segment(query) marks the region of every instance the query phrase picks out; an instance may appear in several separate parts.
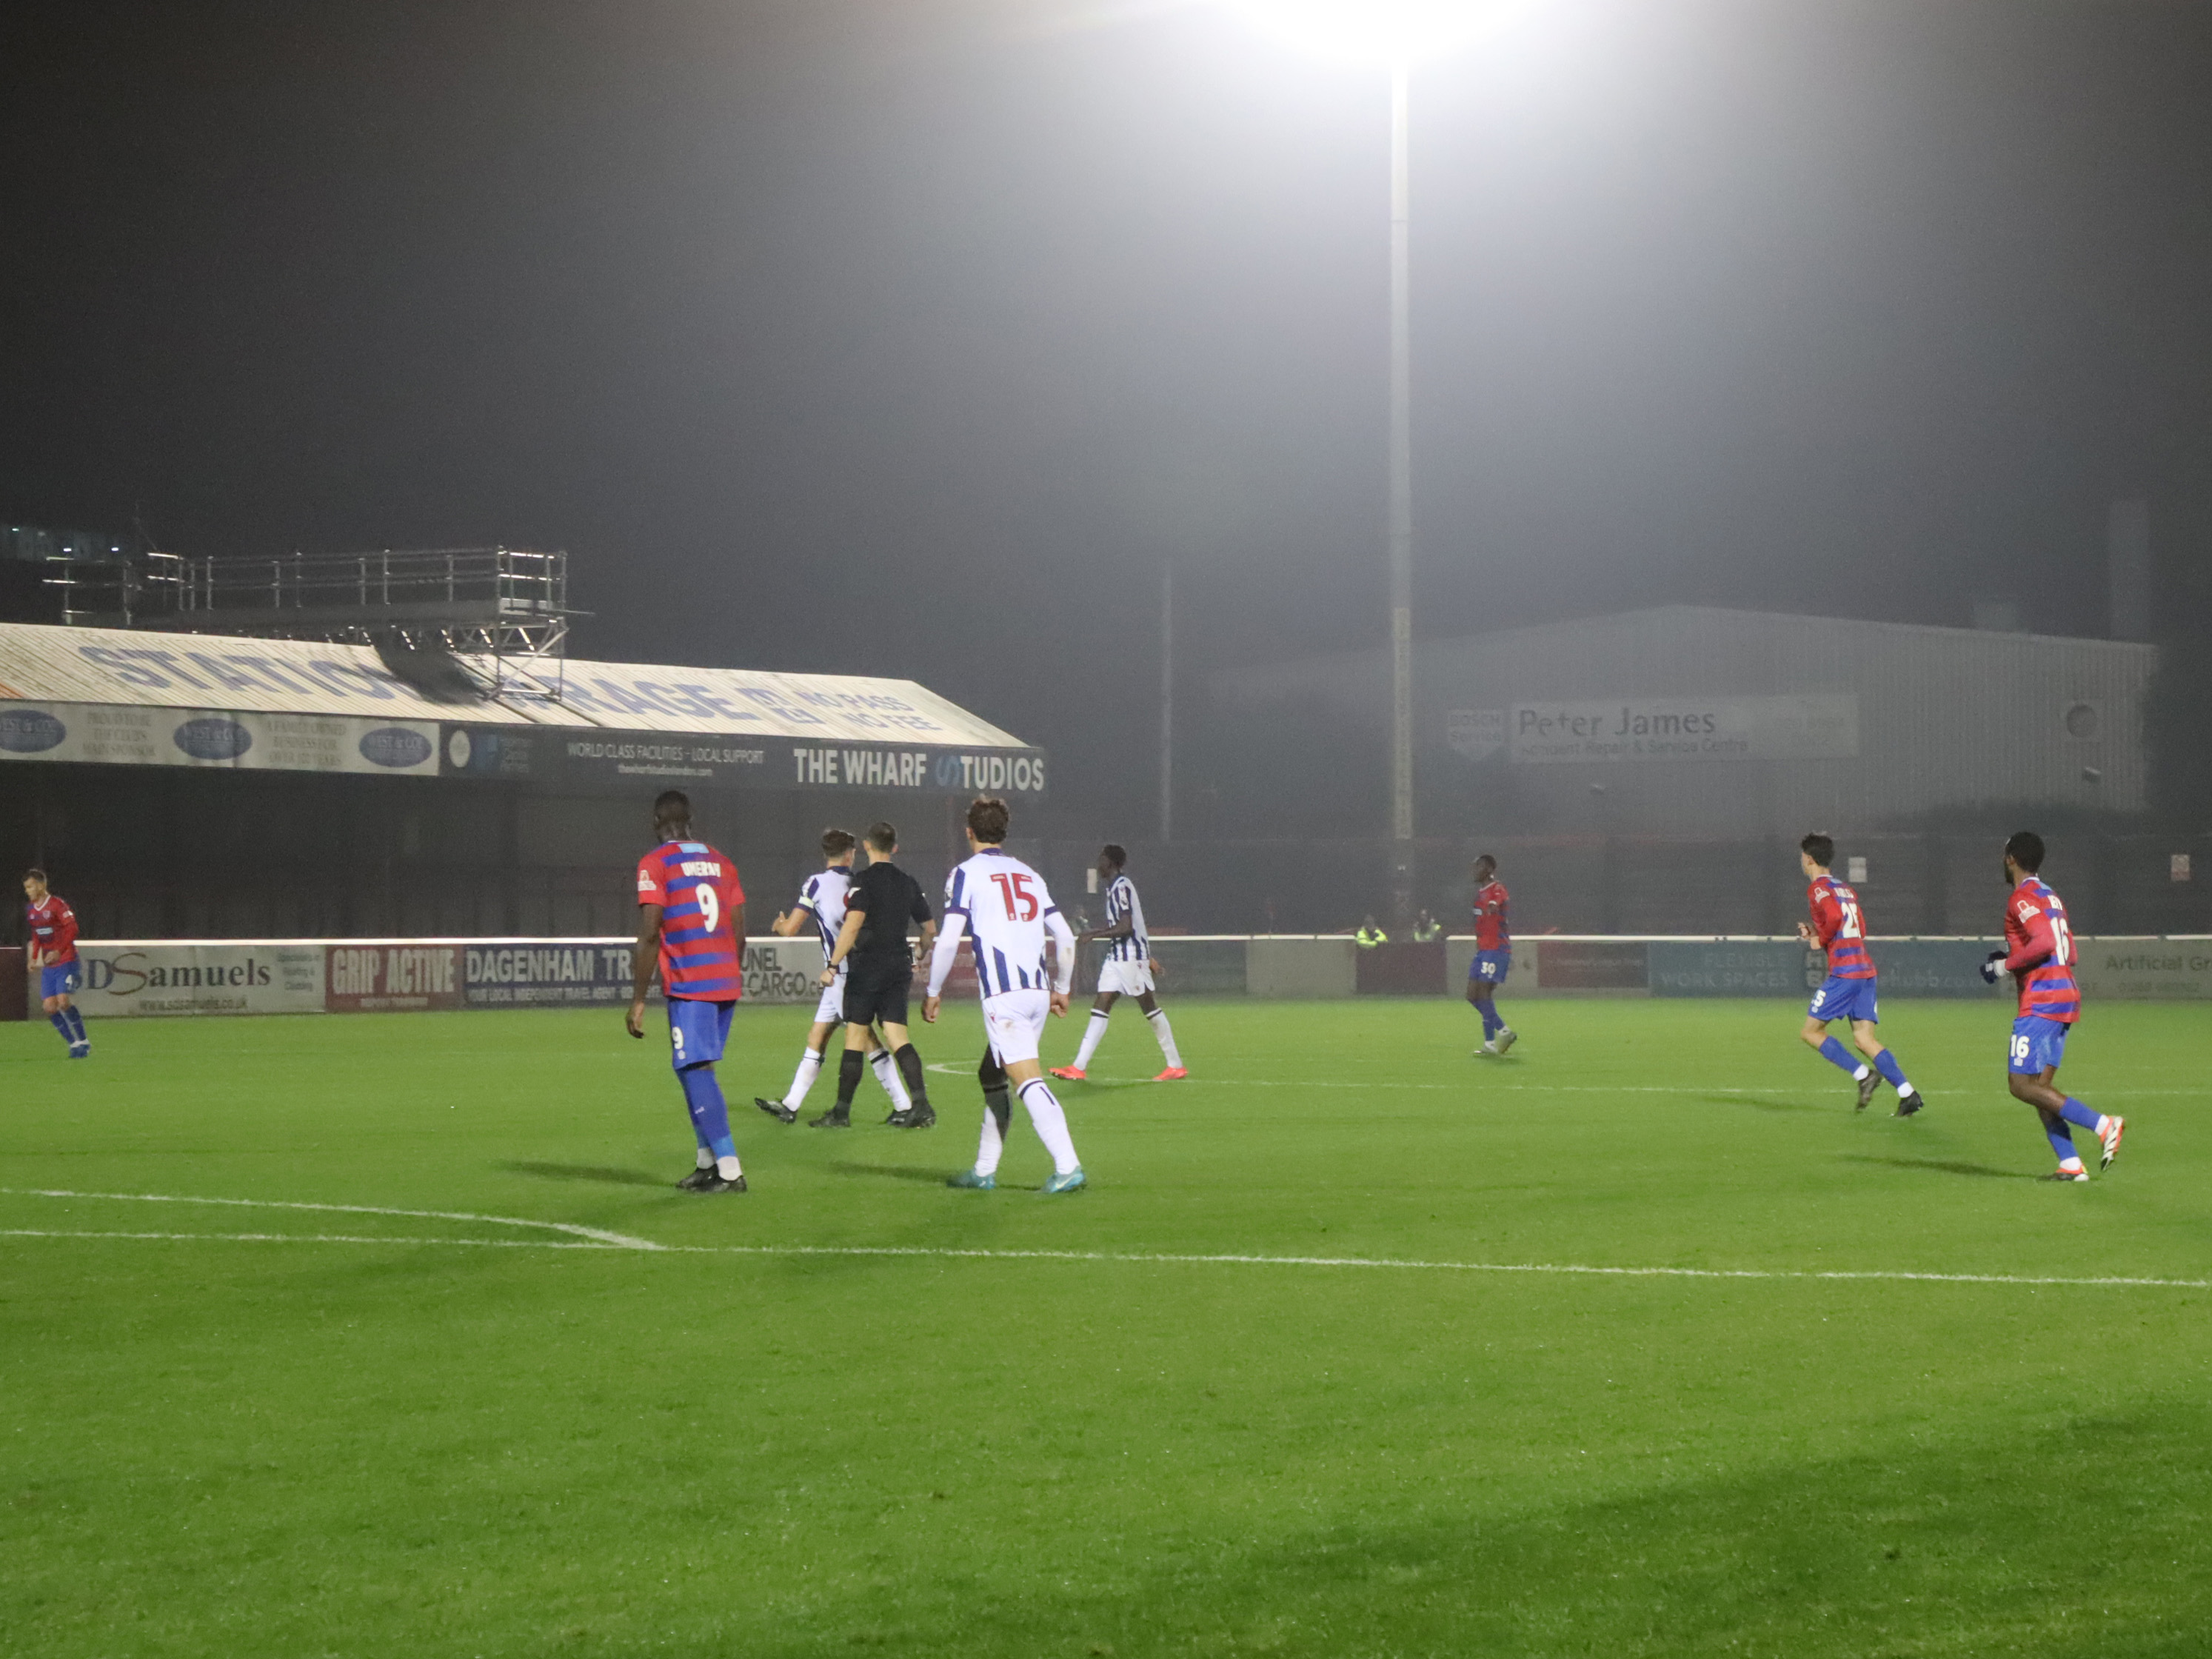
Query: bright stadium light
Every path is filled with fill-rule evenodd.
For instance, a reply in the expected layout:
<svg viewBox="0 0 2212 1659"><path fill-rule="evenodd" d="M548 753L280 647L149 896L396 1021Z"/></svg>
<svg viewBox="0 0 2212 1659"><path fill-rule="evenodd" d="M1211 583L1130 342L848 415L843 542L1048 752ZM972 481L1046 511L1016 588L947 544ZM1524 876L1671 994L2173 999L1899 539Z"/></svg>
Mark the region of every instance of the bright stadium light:
<svg viewBox="0 0 2212 1659"><path fill-rule="evenodd" d="M1408 116L1410 73L1414 63L1454 46L1463 46L1531 4L1534 0L1225 0L1271 34L1337 61L1385 69L1391 82L1389 220L1389 396L1387 538L1389 574L1392 661L1391 796L1395 903L1401 922L1410 909L1413 834L1411 579L1413 528L1411 460Z"/></svg>
<svg viewBox="0 0 2212 1659"><path fill-rule="evenodd" d="M1401 67L1473 40L1498 22L1526 0L1230 0L1231 4L1270 33L1321 56L1341 61Z"/></svg>

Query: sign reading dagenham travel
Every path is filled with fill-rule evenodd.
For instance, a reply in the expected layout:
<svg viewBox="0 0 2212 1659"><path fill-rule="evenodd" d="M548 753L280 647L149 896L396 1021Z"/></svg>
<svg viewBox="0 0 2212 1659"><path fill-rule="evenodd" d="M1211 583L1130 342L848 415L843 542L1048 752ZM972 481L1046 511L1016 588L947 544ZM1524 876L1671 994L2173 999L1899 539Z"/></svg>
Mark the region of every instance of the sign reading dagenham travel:
<svg viewBox="0 0 2212 1659"><path fill-rule="evenodd" d="M1857 698L1850 694L1719 698L1633 698L1513 705L1509 713L1507 740L1510 759L1517 763L1844 759L1857 756L1859 745Z"/></svg>

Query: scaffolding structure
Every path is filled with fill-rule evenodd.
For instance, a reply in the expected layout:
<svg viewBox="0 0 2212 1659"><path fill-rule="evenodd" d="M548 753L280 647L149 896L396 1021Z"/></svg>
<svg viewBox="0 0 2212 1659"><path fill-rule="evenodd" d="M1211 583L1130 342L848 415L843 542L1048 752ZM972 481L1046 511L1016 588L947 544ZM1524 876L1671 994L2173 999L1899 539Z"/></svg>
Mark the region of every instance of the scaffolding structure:
<svg viewBox="0 0 2212 1659"><path fill-rule="evenodd" d="M125 561L62 556L49 560L46 585L59 591L64 624L361 644L393 654L454 661L489 696L538 696L559 700L568 623L567 553L493 547L250 557L149 553ZM526 673L507 675L509 663Z"/></svg>

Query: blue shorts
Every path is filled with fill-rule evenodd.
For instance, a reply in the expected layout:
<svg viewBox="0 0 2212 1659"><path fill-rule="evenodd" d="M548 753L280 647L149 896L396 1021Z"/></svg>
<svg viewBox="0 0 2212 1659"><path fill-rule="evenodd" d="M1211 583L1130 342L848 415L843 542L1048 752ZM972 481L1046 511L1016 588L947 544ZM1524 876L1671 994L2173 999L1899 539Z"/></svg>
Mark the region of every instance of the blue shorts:
<svg viewBox="0 0 2212 1659"><path fill-rule="evenodd" d="M1849 978L1832 975L1825 980L1808 1006L1809 1017L1822 1021L1845 1019L1878 1024L1877 1000L1878 977Z"/></svg>
<svg viewBox="0 0 2212 1659"><path fill-rule="evenodd" d="M1502 984L1509 975L1511 964L1511 953L1510 949L1497 951L1478 951L1471 960L1468 976L1470 983Z"/></svg>
<svg viewBox="0 0 2212 1659"><path fill-rule="evenodd" d="M2039 1077L2046 1068L2055 1068L2061 1063L2069 1026L2065 1023L2038 1016L2022 1016L2014 1019L2009 1048L2008 1069L2011 1073Z"/></svg>
<svg viewBox="0 0 2212 1659"><path fill-rule="evenodd" d="M672 1066L678 1071L722 1059L732 1023L736 1001L713 1001L672 996L666 1001L672 1045Z"/></svg>
<svg viewBox="0 0 2212 1659"><path fill-rule="evenodd" d="M43 966L40 970L40 996L42 1000L64 995L72 995L79 990L81 982L80 963L74 961L64 964Z"/></svg>

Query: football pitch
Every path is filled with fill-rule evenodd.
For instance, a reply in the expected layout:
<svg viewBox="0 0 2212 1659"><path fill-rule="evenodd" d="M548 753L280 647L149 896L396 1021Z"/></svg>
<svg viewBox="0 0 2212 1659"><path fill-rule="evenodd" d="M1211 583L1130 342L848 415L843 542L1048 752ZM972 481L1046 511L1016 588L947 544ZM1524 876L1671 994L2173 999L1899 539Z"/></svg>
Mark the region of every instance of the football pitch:
<svg viewBox="0 0 2212 1659"><path fill-rule="evenodd" d="M918 1030L940 1124L899 1133L870 1078L846 1133L778 1126L749 1105L788 1082L808 1012L742 1009L723 1073L750 1193L679 1194L691 1144L663 1043L623 1038L618 1010L95 1024L94 1061L71 1065L44 1024L0 1026L0 1649L45 1655L1362 1655L2180 1656L2212 1652L2212 1124L2203 1081L2212 1007L2094 1004L2062 1074L2076 1095L2130 1118L2124 1157L2089 1186L2057 1186L2033 1115L2004 1095L2002 1004L1891 1001L1884 1030L1932 1103L1917 1120L1854 1114L1849 1083L1798 1044L1788 1002L1515 1002L1521 1044L1503 1061L1472 1060L1477 1022L1457 1003L1171 1003L1191 1081L1150 1085L1159 1055L1135 1010L1121 1009L1089 1084L1061 1086L1091 1189L1044 1200L1045 1159L1020 1109L999 1192L946 1190L975 1152L981 1021L972 1003ZM1049 1061L1073 1053L1080 1012L1048 1034Z"/></svg>

